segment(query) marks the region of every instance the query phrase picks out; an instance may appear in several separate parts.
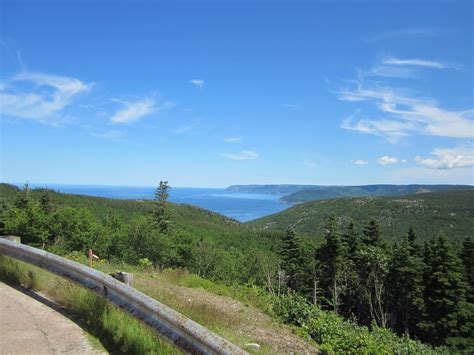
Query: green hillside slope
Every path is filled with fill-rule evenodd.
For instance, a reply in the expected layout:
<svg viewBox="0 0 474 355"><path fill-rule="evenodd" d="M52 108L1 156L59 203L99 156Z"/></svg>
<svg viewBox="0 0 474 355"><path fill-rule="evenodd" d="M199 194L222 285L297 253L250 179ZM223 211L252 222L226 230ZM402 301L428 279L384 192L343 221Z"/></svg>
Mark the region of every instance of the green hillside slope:
<svg viewBox="0 0 474 355"><path fill-rule="evenodd" d="M472 309L469 296L474 286L471 279L472 241L464 240L462 246L434 236L445 230L452 241L472 234L473 205L474 191L456 191L387 198L351 198L313 202L296 206L290 210L247 225L196 207L169 203L162 200L119 200L57 193L53 191L23 189L19 191L15 186L0 184L0 233L19 235L23 242L62 255L85 260L90 248L101 258L99 264L133 265L156 277L156 271L175 269L175 275L189 275L193 285L222 291L222 287L246 303L255 305L272 316L298 327L298 333L319 343L322 349L338 353L430 353L432 348L399 335L406 334L407 326L398 321L386 329L378 328L386 326L373 312L372 298L367 298L375 287L383 291L377 299L377 307L385 307L384 319L402 320L407 315L415 320L409 324L412 336L435 346L448 345L454 350L471 350ZM372 228L363 239L354 234L340 239L338 224L345 226L352 216L359 228L372 218L379 218L386 236L393 239L406 233L410 224L414 226L419 239L432 241L417 249L412 243L417 240L413 233L401 243L381 243L378 227ZM421 301L428 305L449 302L450 306L440 315L438 309L426 308L430 313L421 313L413 307ZM214 311L208 306L217 302L212 300L196 310L206 320ZM399 300L400 284L408 284L409 290L404 295L418 294L417 298ZM278 232L291 224L306 236ZM335 315L332 289L337 287L340 297ZM323 225L329 225L321 244L310 235L321 235ZM446 333L444 320L449 317L457 324ZM327 224L328 215L335 212L340 218ZM428 332L419 325L421 320L430 327ZM190 294L185 299L188 304L196 295ZM247 321L238 324L239 335ZM151 289L162 289L163 285L150 285ZM333 278L336 267L341 277ZM286 343L294 349L294 340ZM170 299L177 299L174 290ZM232 313L241 313L232 306ZM211 282L227 285L221 287Z"/></svg>
<svg viewBox="0 0 474 355"><path fill-rule="evenodd" d="M249 222L248 225L260 229L283 230L292 225L297 232L313 236L321 236L324 230L324 225L332 213L336 214L339 225L347 225L352 218L358 225L366 224L370 219L375 218L380 222L384 234L384 238L389 240L398 239L408 230L409 226L414 226L421 242L443 233L450 239L458 241L474 235L474 190L437 192L393 197L342 198L329 200L313 201L301 204L279 213Z"/></svg>
<svg viewBox="0 0 474 355"><path fill-rule="evenodd" d="M202 238L208 242L220 244L226 247L236 247L241 250L247 244L257 245L255 233L249 228L237 221L207 210L190 205L169 203L169 209L174 230L186 232L198 238ZM152 210L152 200L135 200L115 199L60 193L47 189L54 205L77 208L86 208L102 222L105 222L112 217L127 223L137 216L149 214ZM12 201L19 190L15 185L0 183L0 207ZM30 191L33 198L38 199L45 189L34 189Z"/></svg>

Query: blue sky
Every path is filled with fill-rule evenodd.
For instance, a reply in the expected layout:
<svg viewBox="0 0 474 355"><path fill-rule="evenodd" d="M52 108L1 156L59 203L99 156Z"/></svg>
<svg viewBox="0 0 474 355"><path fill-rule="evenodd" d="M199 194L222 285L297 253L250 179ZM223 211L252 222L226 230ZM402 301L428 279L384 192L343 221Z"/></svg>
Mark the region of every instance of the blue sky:
<svg viewBox="0 0 474 355"><path fill-rule="evenodd" d="M1 181L20 182L122 185L156 185L159 180L168 180L172 186L219 187L232 184L267 183L323 184L336 185L384 183L449 183L474 184L473 35L473 2L467 1L224 1L1 1L0 54Z"/></svg>

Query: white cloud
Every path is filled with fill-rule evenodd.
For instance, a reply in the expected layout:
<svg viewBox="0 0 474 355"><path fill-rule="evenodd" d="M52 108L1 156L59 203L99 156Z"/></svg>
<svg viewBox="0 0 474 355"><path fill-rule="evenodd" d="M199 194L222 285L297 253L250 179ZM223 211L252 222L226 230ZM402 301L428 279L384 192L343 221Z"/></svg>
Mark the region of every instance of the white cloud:
<svg viewBox="0 0 474 355"><path fill-rule="evenodd" d="M148 115L159 112L160 108L158 107L154 98L150 97L145 97L143 99L131 102L114 99L112 101L122 104L125 108L118 110L111 118L111 122L120 124L135 122Z"/></svg>
<svg viewBox="0 0 474 355"><path fill-rule="evenodd" d="M109 130L104 132L98 133L100 132L94 132L90 134L93 136L99 138L113 140L117 140L123 137L124 133L123 131L115 130Z"/></svg>
<svg viewBox="0 0 474 355"><path fill-rule="evenodd" d="M368 163L368 161L362 160L352 160L352 162L356 165L367 165Z"/></svg>
<svg viewBox="0 0 474 355"><path fill-rule="evenodd" d="M435 149L430 153L437 158L422 158L418 156L414 159L419 163L425 167L433 169L453 169L470 167L474 167L474 152L473 147L458 147L454 148L439 148Z"/></svg>
<svg viewBox="0 0 474 355"><path fill-rule="evenodd" d="M406 162L406 160L401 160L395 157L387 156L383 156L379 158L378 157L377 162L381 165L386 165L395 164L403 162Z"/></svg>
<svg viewBox="0 0 474 355"><path fill-rule="evenodd" d="M199 120L196 120L192 122L181 126L173 130L173 133L177 134L181 134L188 133L192 131L201 124Z"/></svg>
<svg viewBox="0 0 474 355"><path fill-rule="evenodd" d="M228 159L235 160L248 160L255 159L260 155L254 151L248 150L244 150L236 154L232 154L222 153L220 155Z"/></svg>
<svg viewBox="0 0 474 355"><path fill-rule="evenodd" d="M356 88L341 90L339 99L352 102L367 101L373 101L375 105L387 118L378 120L365 118L355 122L352 117L343 121L341 127L345 129L349 129L372 134L392 137L416 134L460 138L469 138L474 136L474 110L458 111L451 111L439 108L434 100L429 100L416 97L414 93L408 90L377 86L366 88L359 83Z"/></svg>
<svg viewBox="0 0 474 355"><path fill-rule="evenodd" d="M224 141L227 143L238 143L242 142L243 138L244 137L239 136L237 137L230 137L224 138Z"/></svg>
<svg viewBox="0 0 474 355"><path fill-rule="evenodd" d="M30 119L45 123L52 123L60 118L62 111L70 105L81 94L88 91L92 87L92 83L86 83L76 78L39 73L23 71L4 82L0 84L0 113L3 115L26 119Z"/></svg>
<svg viewBox="0 0 474 355"><path fill-rule="evenodd" d="M203 87L205 83L205 81L201 79L193 79L188 81L190 82L190 83L198 87L199 88L203 88Z"/></svg>
<svg viewBox="0 0 474 355"><path fill-rule="evenodd" d="M436 61L425 60L419 59L400 59L392 57L388 57L383 60L383 64L387 65L406 66L418 66L436 69L444 69L448 67L448 66L440 62Z"/></svg>

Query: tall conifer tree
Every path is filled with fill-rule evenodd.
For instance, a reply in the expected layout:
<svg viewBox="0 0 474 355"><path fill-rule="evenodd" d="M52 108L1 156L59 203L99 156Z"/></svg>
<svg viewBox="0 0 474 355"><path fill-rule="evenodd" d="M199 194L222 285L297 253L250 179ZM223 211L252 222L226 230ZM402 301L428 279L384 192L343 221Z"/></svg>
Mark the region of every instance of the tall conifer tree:
<svg viewBox="0 0 474 355"><path fill-rule="evenodd" d="M167 210L167 200L169 196L169 192L170 188L168 181L160 181L159 186L156 190L155 193L154 205L153 214L155 221L158 225L160 232L167 233L169 229L169 224L170 224L168 211Z"/></svg>
<svg viewBox="0 0 474 355"><path fill-rule="evenodd" d="M302 285L302 281L303 282L301 273L303 265L302 266L301 260L300 243L293 229L288 227L282 239L279 252L281 259L281 267L285 273L286 283L289 288L294 291L298 291Z"/></svg>
<svg viewBox="0 0 474 355"><path fill-rule="evenodd" d="M415 335L419 334L418 329L418 324L422 319L422 313L424 305L423 296L423 273L425 266L416 249L414 229L410 227L408 233L399 244L395 245L391 257L390 267L387 279L388 306L391 316L391 327L399 334L408 334Z"/></svg>
<svg viewBox="0 0 474 355"><path fill-rule="evenodd" d="M435 345L440 345L446 342L455 341L455 338L466 336L466 332L472 332L472 308L467 304L466 299L468 288L467 282L465 281L461 262L448 243L444 236L440 236L428 244L424 251L424 257L427 267L424 276L424 299L426 304L424 318L423 322L420 324L425 333L424 336L425 340ZM469 322L470 317L471 326L467 325L465 321Z"/></svg>
<svg viewBox="0 0 474 355"><path fill-rule="evenodd" d="M382 239L381 241L382 232L380 228L379 224L376 220L372 219L369 223L364 229L363 231L364 237L363 242L368 246L382 246Z"/></svg>

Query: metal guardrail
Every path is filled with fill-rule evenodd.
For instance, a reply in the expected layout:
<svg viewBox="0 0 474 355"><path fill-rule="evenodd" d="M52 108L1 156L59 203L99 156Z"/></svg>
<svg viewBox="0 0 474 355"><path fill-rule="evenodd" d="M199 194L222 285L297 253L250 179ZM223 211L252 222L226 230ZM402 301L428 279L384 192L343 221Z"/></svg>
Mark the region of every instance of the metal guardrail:
<svg viewBox="0 0 474 355"><path fill-rule="evenodd" d="M8 256L34 265L75 282L94 292L138 319L146 323L181 349L194 354L248 354L246 352L227 340L217 335L195 322L148 296L106 274L43 250L0 239L0 254Z"/></svg>

